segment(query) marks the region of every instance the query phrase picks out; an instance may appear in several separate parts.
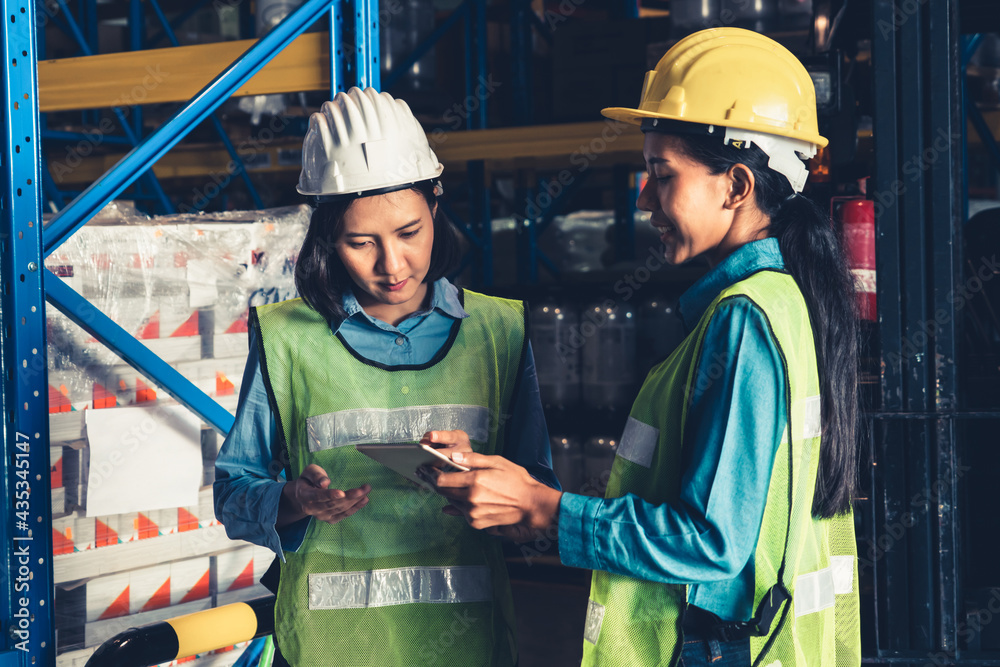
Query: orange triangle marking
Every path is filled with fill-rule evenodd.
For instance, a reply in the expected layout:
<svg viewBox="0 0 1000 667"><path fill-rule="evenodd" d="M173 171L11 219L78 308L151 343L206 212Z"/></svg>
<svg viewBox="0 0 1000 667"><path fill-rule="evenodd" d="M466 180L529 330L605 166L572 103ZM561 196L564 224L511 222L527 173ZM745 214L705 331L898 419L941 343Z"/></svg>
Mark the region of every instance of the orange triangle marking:
<svg viewBox="0 0 1000 667"><path fill-rule="evenodd" d="M184 532L199 529L199 521L197 517L187 510L183 508L178 508L178 532Z"/></svg>
<svg viewBox="0 0 1000 667"><path fill-rule="evenodd" d="M247 311L227 328L224 333L246 333L248 330L247 325L248 315L248 311Z"/></svg>
<svg viewBox="0 0 1000 667"><path fill-rule="evenodd" d="M237 577L229 587L228 590L233 590L241 588L245 588L253 585L254 581L254 564L252 560L245 568L241 574Z"/></svg>
<svg viewBox="0 0 1000 667"><path fill-rule="evenodd" d="M51 488L59 488L63 486L63 459L60 457L56 464L50 467L51 483Z"/></svg>
<svg viewBox="0 0 1000 667"><path fill-rule="evenodd" d="M137 378L136 381L136 403L149 402L157 401L155 390L148 387L142 380Z"/></svg>
<svg viewBox="0 0 1000 667"><path fill-rule="evenodd" d="M127 585L123 592L105 610L101 615L98 620L103 620L128 615L130 610L130 597L129 588Z"/></svg>
<svg viewBox="0 0 1000 667"><path fill-rule="evenodd" d="M178 604L184 603L195 600L207 598L210 593L210 572L206 571L196 583L183 597Z"/></svg>
<svg viewBox="0 0 1000 667"><path fill-rule="evenodd" d="M95 409L115 407L117 398L113 393L108 391L104 386L99 383L95 382L92 385L93 404Z"/></svg>
<svg viewBox="0 0 1000 667"><path fill-rule="evenodd" d="M186 321L172 333L169 335L172 337L179 337L194 336L198 334L198 311L194 311Z"/></svg>
<svg viewBox="0 0 1000 667"><path fill-rule="evenodd" d="M216 386L216 395L219 396L230 395L234 394L234 384L227 378L225 374L220 371L217 371Z"/></svg>
<svg viewBox="0 0 1000 667"><path fill-rule="evenodd" d="M157 524L153 523L145 514L139 512L137 520L135 518L135 527L137 531L139 540L159 536L159 530Z"/></svg>
<svg viewBox="0 0 1000 667"><path fill-rule="evenodd" d="M74 551L74 545L72 539L57 530L53 529L52 533L53 553L56 555L71 553Z"/></svg>
<svg viewBox="0 0 1000 667"><path fill-rule="evenodd" d="M170 578L168 577L166 581L156 591L143 606L140 611L148 611L162 608L170 606Z"/></svg>
<svg viewBox="0 0 1000 667"><path fill-rule="evenodd" d="M68 396L68 391L64 385L57 389L51 385L48 386L49 406L49 413L56 413L70 410L70 402Z"/></svg>
<svg viewBox="0 0 1000 667"><path fill-rule="evenodd" d="M160 316L159 311L152 314L141 328L137 336L138 339L154 339L160 337Z"/></svg>
<svg viewBox="0 0 1000 667"><path fill-rule="evenodd" d="M118 533L98 519L95 519L95 541L96 547L118 545Z"/></svg>

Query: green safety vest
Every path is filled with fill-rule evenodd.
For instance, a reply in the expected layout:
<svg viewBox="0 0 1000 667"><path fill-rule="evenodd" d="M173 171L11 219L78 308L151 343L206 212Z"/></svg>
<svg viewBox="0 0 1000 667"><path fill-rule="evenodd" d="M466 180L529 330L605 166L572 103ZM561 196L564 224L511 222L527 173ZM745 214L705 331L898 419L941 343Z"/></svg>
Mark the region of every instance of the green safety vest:
<svg viewBox="0 0 1000 667"><path fill-rule="evenodd" d="M791 275L765 269L723 290L706 310L695 329L668 358L650 372L634 404L613 465L606 498L616 498L632 493L653 504L676 503L680 495L682 437L704 337L713 312L728 299L747 296L763 311L786 368L788 425L777 450L755 557L755 610L779 580L793 597L779 607L766 635L750 639L752 664L767 667L817 666L850 667L860 664L856 546L851 513L828 520L815 519L811 512L820 451L820 401L816 354L806 303ZM585 628L583 665L677 665L683 644L682 620L687 598L685 585L668 585L601 571L594 572Z"/></svg>
<svg viewBox="0 0 1000 667"><path fill-rule="evenodd" d="M358 452L355 444L417 441L429 430L465 429L476 452L500 454L506 437L506 421L526 346L523 304L464 291L463 304L470 316L454 324L449 341L427 365L390 367L364 360L332 331L327 321L300 299L255 308L250 320L260 333L262 370L278 429L289 454L289 480L313 462L325 468L335 488L350 489L369 483L372 489L367 507L335 525L312 520L298 552L285 552L275 612L275 636L283 655L294 665L363 665L452 664L506 667L516 662L513 608L508 576L497 539L469 527L465 519L441 513L447 501Z"/></svg>

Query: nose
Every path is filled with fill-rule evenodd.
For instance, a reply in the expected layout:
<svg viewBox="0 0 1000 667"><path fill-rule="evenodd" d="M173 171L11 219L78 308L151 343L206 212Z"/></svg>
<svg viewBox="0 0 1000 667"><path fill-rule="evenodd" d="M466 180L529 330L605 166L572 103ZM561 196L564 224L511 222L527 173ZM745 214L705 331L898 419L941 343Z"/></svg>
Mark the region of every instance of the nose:
<svg viewBox="0 0 1000 667"><path fill-rule="evenodd" d="M403 267L405 263L402 250L395 245L391 240L383 245L380 255L379 262L379 267L384 275L391 276L395 276Z"/></svg>
<svg viewBox="0 0 1000 667"><path fill-rule="evenodd" d="M638 209L647 212L652 212L657 208L659 203L655 193L655 179L651 178L647 178L639 195L636 204Z"/></svg>

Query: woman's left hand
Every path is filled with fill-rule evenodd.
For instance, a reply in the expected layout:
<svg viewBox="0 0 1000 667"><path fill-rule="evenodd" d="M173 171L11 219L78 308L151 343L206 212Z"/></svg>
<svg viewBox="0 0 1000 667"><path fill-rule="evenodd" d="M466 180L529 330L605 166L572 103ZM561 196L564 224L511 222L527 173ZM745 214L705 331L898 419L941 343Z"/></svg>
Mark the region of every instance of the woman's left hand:
<svg viewBox="0 0 1000 667"><path fill-rule="evenodd" d="M560 498L562 493L535 480L525 469L500 456L489 456L477 453L455 452L451 456L456 462L473 469L469 472L440 473L435 480L437 492L454 502L444 510L449 514L463 515L472 527L478 529L505 527L492 531L522 542L539 534L548 533L557 524Z"/></svg>

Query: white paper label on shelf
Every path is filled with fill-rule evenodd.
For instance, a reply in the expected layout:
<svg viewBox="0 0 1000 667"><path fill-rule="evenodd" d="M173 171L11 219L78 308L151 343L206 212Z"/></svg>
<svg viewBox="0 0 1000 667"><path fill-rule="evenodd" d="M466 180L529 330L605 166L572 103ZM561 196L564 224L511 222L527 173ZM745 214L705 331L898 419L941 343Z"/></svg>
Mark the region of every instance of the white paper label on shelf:
<svg viewBox="0 0 1000 667"><path fill-rule="evenodd" d="M87 517L196 505L202 478L202 458L200 434L201 419L182 406L112 408L85 411L90 459L87 492Z"/></svg>

